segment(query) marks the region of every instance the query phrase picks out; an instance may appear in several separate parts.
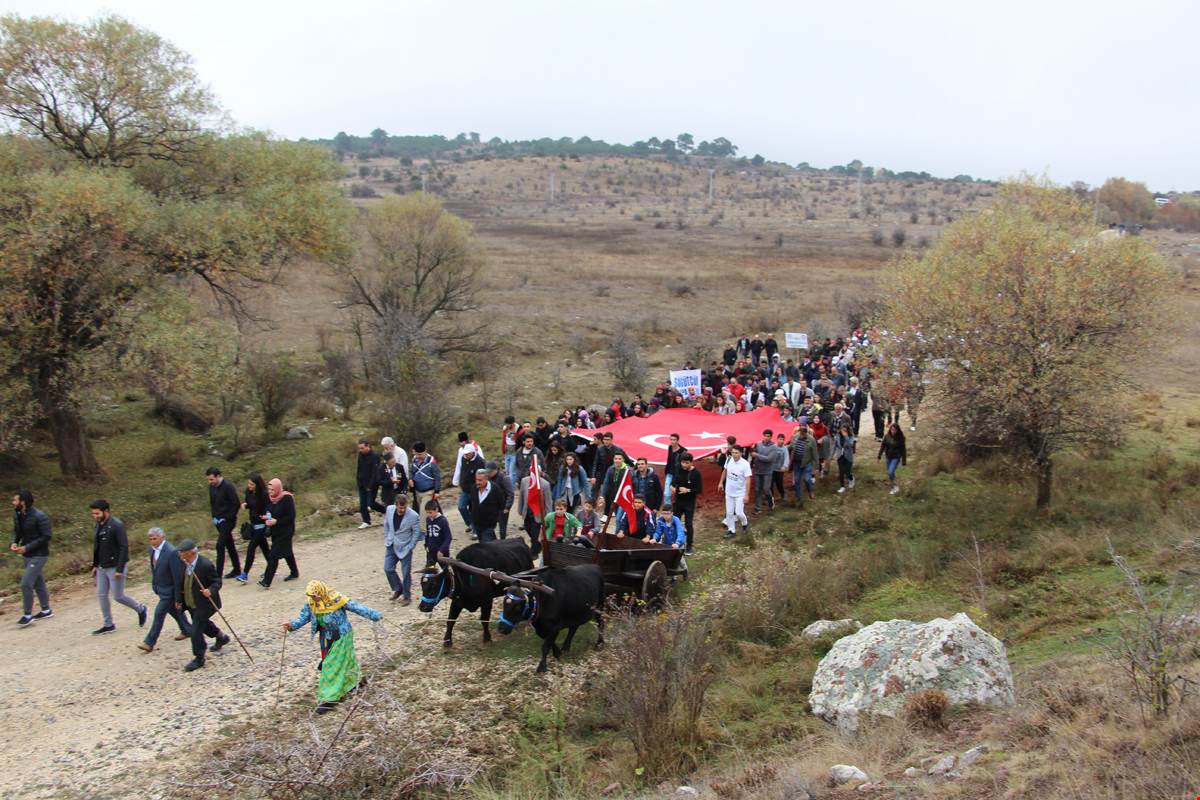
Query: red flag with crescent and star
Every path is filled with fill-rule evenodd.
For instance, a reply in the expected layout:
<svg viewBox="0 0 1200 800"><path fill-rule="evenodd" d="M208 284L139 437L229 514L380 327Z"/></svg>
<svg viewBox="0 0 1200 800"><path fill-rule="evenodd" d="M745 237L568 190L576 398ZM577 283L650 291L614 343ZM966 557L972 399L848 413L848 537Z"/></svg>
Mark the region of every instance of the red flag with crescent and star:
<svg viewBox="0 0 1200 800"><path fill-rule="evenodd" d="M634 493L632 485L631 477L633 469L627 466L624 470L621 481L618 487L615 497L615 504L626 513L626 519L636 519L636 510L634 507Z"/></svg>
<svg viewBox="0 0 1200 800"><path fill-rule="evenodd" d="M629 417L598 429L576 429L572 433L590 440L597 432L613 434L614 443L627 453L631 459L646 458L649 463L660 465L666 464L670 434L679 433L681 445L697 459L716 454L725 448L727 436L734 435L739 444L750 445L760 441L764 429L770 429L775 434L783 433L789 440L797 423L784 421L778 409L770 406L749 412L721 415L699 409L664 409L649 417Z"/></svg>
<svg viewBox="0 0 1200 800"><path fill-rule="evenodd" d="M541 521L547 513L541 488L541 474L537 458L534 455L531 461L530 482L527 491L527 506L534 514L536 519Z"/></svg>

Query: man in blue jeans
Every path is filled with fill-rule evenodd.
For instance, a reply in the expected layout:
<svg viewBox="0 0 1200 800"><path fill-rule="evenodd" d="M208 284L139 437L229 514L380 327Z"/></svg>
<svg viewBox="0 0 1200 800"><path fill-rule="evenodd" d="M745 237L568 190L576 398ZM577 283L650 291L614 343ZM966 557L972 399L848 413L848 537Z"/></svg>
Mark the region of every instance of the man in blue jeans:
<svg viewBox="0 0 1200 800"><path fill-rule="evenodd" d="M175 620L180 632L174 639L179 640L190 638L191 630L182 610L176 608L174 602L175 587L183 581L185 568L175 548L165 540L165 532L159 526L149 529L147 536L153 590L158 599L149 629L143 642L138 644L138 648L147 653L153 652L167 616Z"/></svg>
<svg viewBox="0 0 1200 800"><path fill-rule="evenodd" d="M796 503L801 506L803 502L803 489L807 490L810 499L814 498L814 480L813 476L814 468L817 462L817 445L815 439L809 431L806 417L801 417L797 428L789 445Z"/></svg>
<svg viewBox="0 0 1200 800"><path fill-rule="evenodd" d="M418 513L408 506L408 494L401 494L396 497L395 504L386 509L384 518L385 548L384 572L393 593L390 599L394 601L402 598L401 605L408 606L411 602L411 567L413 551L418 541L423 541L423 536ZM397 575L397 565L401 574Z"/></svg>

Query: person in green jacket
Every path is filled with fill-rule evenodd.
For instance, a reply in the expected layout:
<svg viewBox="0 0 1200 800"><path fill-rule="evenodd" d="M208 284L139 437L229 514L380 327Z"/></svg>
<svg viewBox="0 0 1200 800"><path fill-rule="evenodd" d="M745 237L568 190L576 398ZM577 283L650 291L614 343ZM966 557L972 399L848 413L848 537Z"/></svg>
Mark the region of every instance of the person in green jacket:
<svg viewBox="0 0 1200 800"><path fill-rule="evenodd" d="M554 511L545 516L543 530L543 552L545 552L545 543L549 541L569 540L582 531L582 525L578 518L567 511L567 499L563 497L554 502Z"/></svg>

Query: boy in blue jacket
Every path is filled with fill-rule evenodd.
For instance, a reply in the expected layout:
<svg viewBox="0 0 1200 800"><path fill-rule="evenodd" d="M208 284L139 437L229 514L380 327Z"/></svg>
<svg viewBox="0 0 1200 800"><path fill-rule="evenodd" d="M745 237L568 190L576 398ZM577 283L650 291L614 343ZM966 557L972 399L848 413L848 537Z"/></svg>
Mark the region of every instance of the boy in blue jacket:
<svg viewBox="0 0 1200 800"><path fill-rule="evenodd" d="M427 552L426 567L434 566L438 555L449 557L452 538L451 530L447 519L442 512L440 505L437 501L431 500L424 505L426 517L425 547Z"/></svg>
<svg viewBox="0 0 1200 800"><path fill-rule="evenodd" d="M686 544L686 532L682 521L673 515L672 505L666 505L661 508L651 536L654 542L675 548L683 548Z"/></svg>

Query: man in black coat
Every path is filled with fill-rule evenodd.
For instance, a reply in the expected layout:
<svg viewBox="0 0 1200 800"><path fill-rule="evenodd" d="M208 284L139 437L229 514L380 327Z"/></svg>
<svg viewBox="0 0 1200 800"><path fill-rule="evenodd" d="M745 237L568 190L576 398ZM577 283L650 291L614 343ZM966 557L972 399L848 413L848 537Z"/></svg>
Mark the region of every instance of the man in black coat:
<svg viewBox="0 0 1200 800"><path fill-rule="evenodd" d="M96 582L98 600L103 618L103 627L93 631L93 635L101 635L115 631L110 602L110 593L116 601L132 609L138 614L139 626L144 626L147 618L147 607L125 594L125 576L129 555L126 529L122 521L111 514L109 503L102 498L91 502L90 511L96 525L94 533L92 574Z"/></svg>
<svg viewBox="0 0 1200 800"><path fill-rule="evenodd" d="M239 576L241 572L240 560L234 537L234 532L241 503L236 490L232 483L224 479L219 469L214 466L206 469L206 476L209 488L210 508L212 516L212 523L217 530L216 570L223 573L226 552L229 553L232 569L223 577L230 578Z"/></svg>
<svg viewBox="0 0 1200 800"><path fill-rule="evenodd" d="M697 499L702 493L702 481L700 472L695 467L692 455L685 450L680 457L678 470L674 477L672 484L673 497L672 502L674 512L684 523L686 535L686 551L689 555L693 551L694 533L693 525Z"/></svg>
<svg viewBox="0 0 1200 800"><path fill-rule="evenodd" d="M480 542L496 541L496 528L505 503L504 493L499 486L489 480L486 469L478 469L475 474L475 484L469 490L469 509L476 534Z"/></svg>
<svg viewBox="0 0 1200 800"><path fill-rule="evenodd" d="M53 617L47 585L43 575L44 566L48 560L51 531L50 520L46 514L34 506L34 498L31 490L21 489L11 498L14 510L13 521L13 540L9 549L23 557L23 569L20 583L23 605L23 615L18 621L18 625L25 626L36 620ZM33 599L35 592L42 610L37 614L33 615Z"/></svg>
<svg viewBox="0 0 1200 800"><path fill-rule="evenodd" d="M207 648L206 635L216 640L212 648L215 653L230 642L230 637L223 633L210 619L221 606L220 589L222 581L220 574L213 563L199 554L195 542L189 539L181 542L177 552L185 567L180 580L175 586L175 609L188 609L192 620L191 632L193 659L183 669L188 672L204 667Z"/></svg>
<svg viewBox="0 0 1200 800"><path fill-rule="evenodd" d="M181 583L184 575L184 566L174 546L167 542L162 528L154 527L149 530L147 536L152 588L158 599L150 627L143 642L138 644L139 649L147 653L153 652L167 615L175 620L181 632L175 638L179 640L191 637L191 629L184 616L184 612L175 607L175 586Z"/></svg>
<svg viewBox="0 0 1200 800"><path fill-rule="evenodd" d="M377 502L376 497L379 487L378 480L381 461L378 453L372 450L369 439L361 438L357 445L357 456L356 481L359 497L359 509L362 522L358 527L362 530L371 526L370 510L383 514L387 508Z"/></svg>

